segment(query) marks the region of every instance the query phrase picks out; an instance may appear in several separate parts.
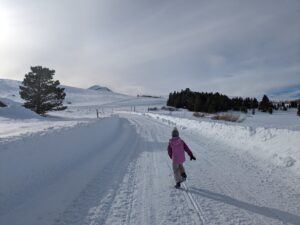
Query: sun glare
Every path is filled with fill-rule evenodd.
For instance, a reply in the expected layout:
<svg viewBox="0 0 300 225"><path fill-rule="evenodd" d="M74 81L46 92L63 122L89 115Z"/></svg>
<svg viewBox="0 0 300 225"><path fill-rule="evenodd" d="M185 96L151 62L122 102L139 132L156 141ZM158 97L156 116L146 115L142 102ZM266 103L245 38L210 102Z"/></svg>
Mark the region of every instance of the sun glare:
<svg viewBox="0 0 300 225"><path fill-rule="evenodd" d="M9 10L5 9L4 7L0 6L0 41L1 43L9 41L12 37L13 36L12 32L13 28L12 25L12 18L10 14Z"/></svg>

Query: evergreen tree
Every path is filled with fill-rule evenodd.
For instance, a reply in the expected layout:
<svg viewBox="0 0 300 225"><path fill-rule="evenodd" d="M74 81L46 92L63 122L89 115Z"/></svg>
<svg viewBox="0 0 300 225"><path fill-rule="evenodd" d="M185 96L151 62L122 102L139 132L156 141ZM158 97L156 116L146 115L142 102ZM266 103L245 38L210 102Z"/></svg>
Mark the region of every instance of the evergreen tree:
<svg viewBox="0 0 300 225"><path fill-rule="evenodd" d="M261 102L259 104L259 110L263 111L261 112L266 112L270 110L268 109L272 107L272 106L271 102L270 102L268 97L265 95L264 95Z"/></svg>
<svg viewBox="0 0 300 225"><path fill-rule="evenodd" d="M170 92L169 97L167 102L167 106L172 106L174 104L173 101L173 94L171 93Z"/></svg>
<svg viewBox="0 0 300 225"><path fill-rule="evenodd" d="M293 108L297 108L297 100L293 101L290 102L290 107Z"/></svg>
<svg viewBox="0 0 300 225"><path fill-rule="evenodd" d="M252 101L251 109L252 108L258 108L258 102L256 98L255 97Z"/></svg>
<svg viewBox="0 0 300 225"><path fill-rule="evenodd" d="M297 115L300 116L300 102L298 102L298 108Z"/></svg>
<svg viewBox="0 0 300 225"><path fill-rule="evenodd" d="M179 95L175 95L174 100L174 105L173 106L177 108L180 108L181 104L181 96L178 94Z"/></svg>
<svg viewBox="0 0 300 225"><path fill-rule="evenodd" d="M25 77L20 88L20 94L21 98L25 100L24 106L39 114L43 115L48 111L53 111L63 110L68 107L63 106L63 101L65 97L64 88L57 87L61 84L58 80L54 81L53 78L55 71L44 68L40 66L35 67L31 67L31 72L25 75Z"/></svg>
<svg viewBox="0 0 300 225"><path fill-rule="evenodd" d="M195 98L196 98L194 93L191 93L187 100L187 109L191 111L194 111L196 102Z"/></svg>
<svg viewBox="0 0 300 225"><path fill-rule="evenodd" d="M194 109L195 112L201 112L202 110L202 106L201 97L198 93L195 98L195 102Z"/></svg>

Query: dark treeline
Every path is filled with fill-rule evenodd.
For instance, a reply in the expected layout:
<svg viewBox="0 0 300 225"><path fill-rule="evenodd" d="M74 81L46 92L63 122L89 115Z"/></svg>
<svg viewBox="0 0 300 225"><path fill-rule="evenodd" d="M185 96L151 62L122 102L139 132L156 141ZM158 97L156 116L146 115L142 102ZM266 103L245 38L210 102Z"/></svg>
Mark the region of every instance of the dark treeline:
<svg viewBox="0 0 300 225"><path fill-rule="evenodd" d="M300 99L298 100L296 100L290 101L290 107L293 108L297 108L300 104ZM282 102L282 104L283 104L283 103Z"/></svg>
<svg viewBox="0 0 300 225"><path fill-rule="evenodd" d="M167 106L172 106L178 108L185 108L191 111L212 113L224 111L231 110L246 112L250 109L254 109L258 108L258 102L256 98L240 98L242 97L229 98L228 96L217 93L193 92L188 88L179 92L174 92L169 94L169 98L167 102Z"/></svg>

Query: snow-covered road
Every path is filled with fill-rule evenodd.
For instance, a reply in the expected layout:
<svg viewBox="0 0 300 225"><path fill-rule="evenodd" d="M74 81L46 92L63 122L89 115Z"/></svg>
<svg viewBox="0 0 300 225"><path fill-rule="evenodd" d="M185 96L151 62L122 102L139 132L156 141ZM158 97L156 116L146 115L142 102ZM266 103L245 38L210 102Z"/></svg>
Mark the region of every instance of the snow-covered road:
<svg viewBox="0 0 300 225"><path fill-rule="evenodd" d="M178 190L171 188L174 183L169 160L166 153L167 141L170 135L171 126L164 125L149 118L135 115L125 115L136 126L138 131L145 139L158 144L156 150L149 154L145 154L137 160L140 166L145 168L144 175L150 170L153 162L156 173L153 172L153 185L149 184L146 188L135 188L136 196L140 196L144 192L156 197L161 204L155 207L159 211L154 224L278 224L300 224L300 194L299 179L282 169L265 164L265 162L254 159L251 155L243 154L222 142L197 135L192 132L181 130L181 136L189 145L197 157L197 161L186 161L186 166L188 177L185 190ZM152 204L141 203L147 210L143 211L149 213ZM136 217L141 220L134 224L142 224L141 217ZM136 183L142 186L145 182L141 181Z"/></svg>
<svg viewBox="0 0 300 225"><path fill-rule="evenodd" d="M71 224L86 225L109 224L173 224L221 224L300 224L300 191L299 178L280 168L265 163L246 154L239 154L238 150L220 141L206 138L187 130L180 130L181 136L195 153L197 161L187 161L185 165L188 177L187 181L183 188L178 190L173 188L174 184L170 161L165 151L172 127L145 116L135 114L123 113L118 117L102 119L98 122L78 126L74 128L53 132L49 134L35 135L7 143L0 144L0 225L47 224L63 225Z"/></svg>

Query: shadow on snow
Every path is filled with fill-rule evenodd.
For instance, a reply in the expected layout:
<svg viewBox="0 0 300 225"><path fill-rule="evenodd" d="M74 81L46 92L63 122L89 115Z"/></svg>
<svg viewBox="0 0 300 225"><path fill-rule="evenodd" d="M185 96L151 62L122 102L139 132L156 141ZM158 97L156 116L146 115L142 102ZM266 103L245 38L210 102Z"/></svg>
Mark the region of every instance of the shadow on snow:
<svg viewBox="0 0 300 225"><path fill-rule="evenodd" d="M227 204L237 207L241 209L245 210L264 216L274 219L279 220L285 223L295 224L296 225L300 224L300 216L296 215L276 209L267 207L263 207L255 205L235 199L231 197L221 194L212 192L204 189L201 189L192 187L188 189L190 190L184 190L191 193L197 195Z"/></svg>

